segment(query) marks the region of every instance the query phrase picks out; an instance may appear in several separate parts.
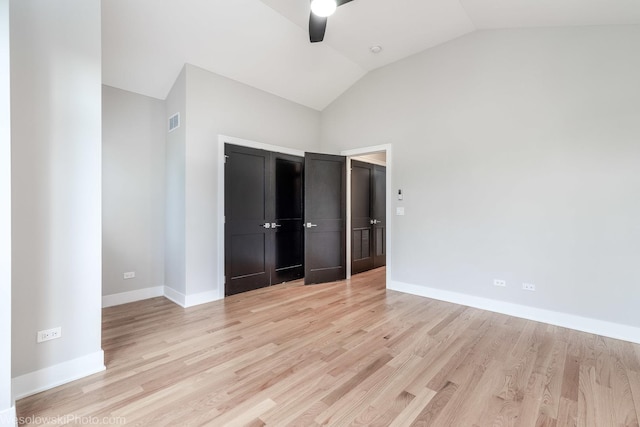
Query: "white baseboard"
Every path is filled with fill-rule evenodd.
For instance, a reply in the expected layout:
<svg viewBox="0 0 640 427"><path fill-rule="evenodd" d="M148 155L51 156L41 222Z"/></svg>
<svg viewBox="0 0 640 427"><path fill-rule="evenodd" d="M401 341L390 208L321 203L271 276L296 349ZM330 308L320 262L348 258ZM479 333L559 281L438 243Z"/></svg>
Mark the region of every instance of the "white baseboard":
<svg viewBox="0 0 640 427"><path fill-rule="evenodd" d="M153 287L109 295L102 296L102 306L103 308L115 306L128 303L147 299L162 296L164 296L164 287L162 286Z"/></svg>
<svg viewBox="0 0 640 427"><path fill-rule="evenodd" d="M186 296L183 294L177 291L172 288L165 286L164 289L164 296L171 301L179 305L184 308L186 307Z"/></svg>
<svg viewBox="0 0 640 427"><path fill-rule="evenodd" d="M0 427L17 427L17 420L15 406L10 407L10 408L0 411Z"/></svg>
<svg viewBox="0 0 640 427"><path fill-rule="evenodd" d="M221 299L219 296L217 291L208 291L196 294L189 295L185 295L169 287L164 286L164 296L168 299L184 308L187 308L211 302Z"/></svg>
<svg viewBox="0 0 640 427"><path fill-rule="evenodd" d="M26 374L12 379L13 394L15 399L20 399L61 385L105 370L104 359L104 352L101 350L91 354Z"/></svg>
<svg viewBox="0 0 640 427"><path fill-rule="evenodd" d="M157 297L162 296L168 299L184 308L187 308L215 301L221 299L217 291L208 291L191 295L185 295L167 286L159 286L116 294L108 295L102 297L102 307L104 308Z"/></svg>
<svg viewBox="0 0 640 427"><path fill-rule="evenodd" d="M185 308L191 307L211 302L215 301L220 299L217 291L207 291L196 294L186 296L186 301Z"/></svg>
<svg viewBox="0 0 640 427"><path fill-rule="evenodd" d="M388 289L448 302L481 309L526 319L545 323L635 343L640 343L640 328L591 318L511 303L449 291L411 284L391 280L387 285Z"/></svg>

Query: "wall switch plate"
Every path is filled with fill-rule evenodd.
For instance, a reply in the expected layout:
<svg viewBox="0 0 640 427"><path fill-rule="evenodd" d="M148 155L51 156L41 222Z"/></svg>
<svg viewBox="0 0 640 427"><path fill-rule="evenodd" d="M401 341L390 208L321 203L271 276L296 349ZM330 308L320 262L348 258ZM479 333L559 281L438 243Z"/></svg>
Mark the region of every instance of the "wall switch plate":
<svg viewBox="0 0 640 427"><path fill-rule="evenodd" d="M130 279L135 278L135 272L125 272L124 275L124 279Z"/></svg>
<svg viewBox="0 0 640 427"><path fill-rule="evenodd" d="M506 280L494 279L494 285L500 287L506 287Z"/></svg>
<svg viewBox="0 0 640 427"><path fill-rule="evenodd" d="M39 331L37 333L37 342L39 343L59 338L61 337L61 327L57 327L51 329Z"/></svg>
<svg viewBox="0 0 640 427"><path fill-rule="evenodd" d="M405 211L404 207L397 207L396 210L396 214L397 216L401 216L405 215Z"/></svg>
<svg viewBox="0 0 640 427"><path fill-rule="evenodd" d="M527 283L523 283L522 285L522 289L524 290L531 291L535 291L536 289L536 288L535 284Z"/></svg>

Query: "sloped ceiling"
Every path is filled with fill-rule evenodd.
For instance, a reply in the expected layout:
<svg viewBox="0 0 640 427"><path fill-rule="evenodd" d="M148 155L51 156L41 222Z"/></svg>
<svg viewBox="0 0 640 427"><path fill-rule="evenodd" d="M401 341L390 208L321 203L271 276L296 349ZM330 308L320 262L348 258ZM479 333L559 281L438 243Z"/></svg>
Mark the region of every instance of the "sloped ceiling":
<svg viewBox="0 0 640 427"><path fill-rule="evenodd" d="M309 44L308 37L309 0L103 0L103 84L161 99L165 98L184 64L189 63L318 110L324 108L369 71L479 29L557 26L640 24L640 0L355 0L340 7L329 20L324 43ZM383 47L379 54L371 54L370 47L376 45Z"/></svg>

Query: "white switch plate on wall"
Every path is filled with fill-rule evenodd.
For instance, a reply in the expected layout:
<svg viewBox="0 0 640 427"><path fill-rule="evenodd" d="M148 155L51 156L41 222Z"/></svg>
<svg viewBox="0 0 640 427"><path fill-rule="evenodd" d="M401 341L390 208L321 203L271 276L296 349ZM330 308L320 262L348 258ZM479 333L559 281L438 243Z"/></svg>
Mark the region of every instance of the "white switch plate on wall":
<svg viewBox="0 0 640 427"><path fill-rule="evenodd" d="M397 216L401 216L405 215L405 208L403 207L397 207L396 210L396 214Z"/></svg>
<svg viewBox="0 0 640 427"><path fill-rule="evenodd" d="M124 279L128 279L135 278L135 272L125 272L124 275Z"/></svg>

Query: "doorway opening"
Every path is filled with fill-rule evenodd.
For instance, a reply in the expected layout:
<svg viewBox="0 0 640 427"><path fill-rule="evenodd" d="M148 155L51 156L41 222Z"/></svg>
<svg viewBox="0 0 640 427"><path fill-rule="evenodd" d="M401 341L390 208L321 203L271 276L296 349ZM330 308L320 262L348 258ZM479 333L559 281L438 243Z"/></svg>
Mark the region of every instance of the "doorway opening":
<svg viewBox="0 0 640 427"><path fill-rule="evenodd" d="M386 153L375 153L375 155L357 156L351 158L351 269L352 275L378 268L386 265L386 225L387 221L386 214Z"/></svg>
<svg viewBox="0 0 640 427"><path fill-rule="evenodd" d="M366 229L365 224L355 224L353 216L354 212L352 188L355 180L366 181L366 172L361 169L356 170L359 176L353 175L353 166L363 166L359 162L363 162L373 165L370 170L373 177L375 173L376 166L385 167L383 194L384 192L384 213L383 218L368 217L369 221L381 221L380 227L376 222L369 229L369 244L374 260L376 252L380 254L380 249L375 247L375 239L382 240L384 249L386 269L386 284L390 283L393 260L392 256L393 236L392 231L393 227L392 214L392 198L393 192L391 183L392 171L392 144L377 145L358 149L341 151L341 155L347 156L347 230L351 230L347 235L347 278L351 278L352 274L357 274L358 269L352 270L354 257L362 259L362 240L360 243L354 242L354 235L363 239L363 234L358 234L357 228ZM364 215L360 216L359 221L364 221ZM380 258L374 265L380 266ZM360 253L353 254L354 249ZM366 235L363 240L366 241Z"/></svg>

